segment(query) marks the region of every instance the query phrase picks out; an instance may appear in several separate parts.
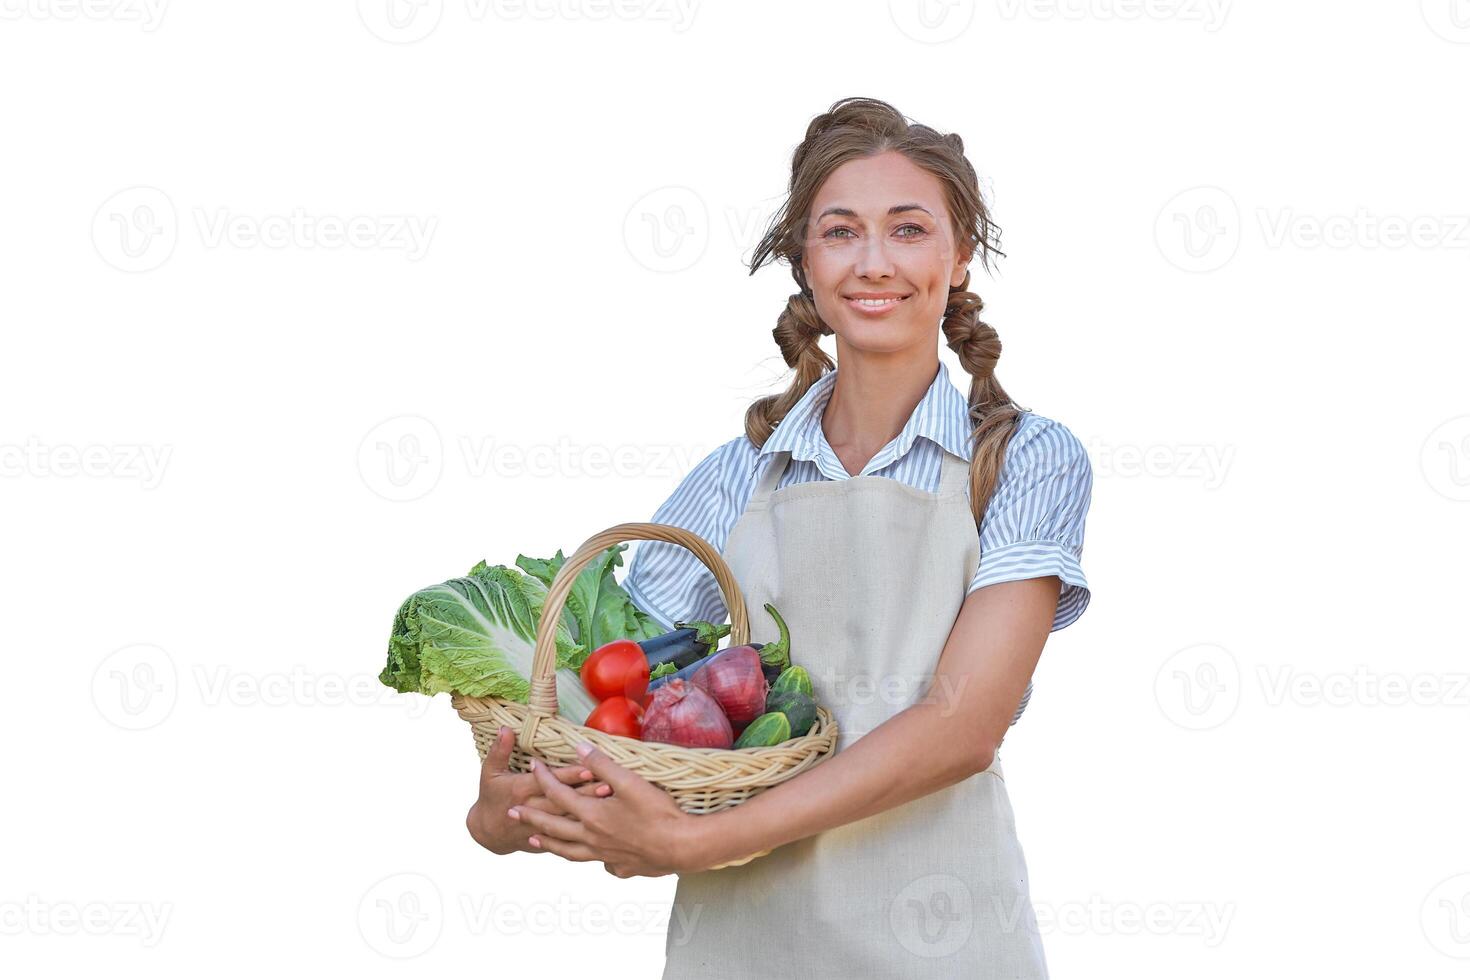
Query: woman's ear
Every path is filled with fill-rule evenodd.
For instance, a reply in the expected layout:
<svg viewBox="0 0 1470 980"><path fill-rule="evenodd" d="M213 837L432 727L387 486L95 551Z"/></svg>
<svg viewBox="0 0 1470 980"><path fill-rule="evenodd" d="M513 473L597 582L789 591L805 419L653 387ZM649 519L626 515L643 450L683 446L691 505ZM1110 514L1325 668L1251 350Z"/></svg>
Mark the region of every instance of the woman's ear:
<svg viewBox="0 0 1470 980"><path fill-rule="evenodd" d="M961 249L957 253L954 267L951 274L950 283L951 288L959 288L963 283L967 274L970 261L973 253L973 249Z"/></svg>

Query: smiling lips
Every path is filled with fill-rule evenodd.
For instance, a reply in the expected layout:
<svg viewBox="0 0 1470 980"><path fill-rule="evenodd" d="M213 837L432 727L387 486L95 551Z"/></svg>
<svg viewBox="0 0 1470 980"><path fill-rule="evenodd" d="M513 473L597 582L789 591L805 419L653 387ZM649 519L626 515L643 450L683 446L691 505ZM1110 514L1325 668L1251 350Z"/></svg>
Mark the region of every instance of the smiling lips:
<svg viewBox="0 0 1470 980"><path fill-rule="evenodd" d="M861 314L871 316L884 314L896 308L911 295L891 292L853 294L843 297L850 307Z"/></svg>

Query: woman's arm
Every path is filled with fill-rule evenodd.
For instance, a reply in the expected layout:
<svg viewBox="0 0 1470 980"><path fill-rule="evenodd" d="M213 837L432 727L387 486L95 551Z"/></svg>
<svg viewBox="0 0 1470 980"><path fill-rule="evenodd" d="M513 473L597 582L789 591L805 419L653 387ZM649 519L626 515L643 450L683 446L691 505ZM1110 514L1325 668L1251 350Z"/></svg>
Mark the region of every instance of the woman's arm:
<svg viewBox="0 0 1470 980"><path fill-rule="evenodd" d="M810 836L878 813L929 794L989 768L1038 661L1051 628L1061 586L1057 575L986 585L967 595L937 664L935 678L925 697L812 769L760 793L740 805L700 817L690 822L686 866L705 868Z"/></svg>

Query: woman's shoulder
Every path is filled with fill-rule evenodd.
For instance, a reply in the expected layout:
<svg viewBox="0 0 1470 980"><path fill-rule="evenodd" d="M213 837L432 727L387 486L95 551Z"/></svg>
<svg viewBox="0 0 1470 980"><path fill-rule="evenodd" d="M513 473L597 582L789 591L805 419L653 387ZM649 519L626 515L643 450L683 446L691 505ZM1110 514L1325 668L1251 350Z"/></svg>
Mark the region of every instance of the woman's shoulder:
<svg viewBox="0 0 1470 980"><path fill-rule="evenodd" d="M1081 440L1064 424L1056 419L1030 411L1023 411L1008 446L1008 452L1017 452L1023 449L1030 453L1044 452L1071 461L1086 462L1088 454Z"/></svg>
<svg viewBox="0 0 1470 980"><path fill-rule="evenodd" d="M754 467L761 451L746 434L742 433L715 447L694 469L707 471L712 475L717 474L724 482L734 484L752 479L754 475Z"/></svg>

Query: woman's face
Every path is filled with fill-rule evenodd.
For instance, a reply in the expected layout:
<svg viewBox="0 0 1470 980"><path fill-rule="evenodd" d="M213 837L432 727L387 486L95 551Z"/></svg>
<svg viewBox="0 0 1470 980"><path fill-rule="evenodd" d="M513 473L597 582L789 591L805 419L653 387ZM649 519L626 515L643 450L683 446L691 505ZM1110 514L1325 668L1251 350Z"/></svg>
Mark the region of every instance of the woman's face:
<svg viewBox="0 0 1470 980"><path fill-rule="evenodd" d="M893 150L871 157L851 160L836 168L819 188L809 214L802 266L819 314L845 344L872 352L891 352L923 344L933 346L951 287L962 284L970 256L958 252L940 180ZM888 301L863 304L864 297Z"/></svg>

